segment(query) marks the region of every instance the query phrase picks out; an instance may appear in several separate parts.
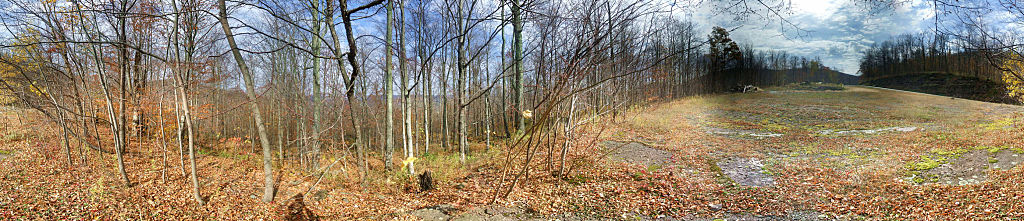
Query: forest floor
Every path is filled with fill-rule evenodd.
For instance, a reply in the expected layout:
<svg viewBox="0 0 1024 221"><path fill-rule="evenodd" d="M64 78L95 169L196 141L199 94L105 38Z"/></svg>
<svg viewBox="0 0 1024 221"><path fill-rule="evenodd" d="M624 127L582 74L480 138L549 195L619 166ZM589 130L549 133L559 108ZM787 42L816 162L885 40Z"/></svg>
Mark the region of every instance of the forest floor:
<svg viewBox="0 0 1024 221"><path fill-rule="evenodd" d="M275 203L259 203L262 173L258 153L243 142L232 149L200 151L199 175L207 205L197 205L191 198L190 180L181 173L176 146L168 153L166 177L162 176L164 165L159 145L144 143L129 151L125 161L133 184L128 188L119 182L113 156L86 150L87 165L78 160L70 169L54 130L16 110L4 109L0 142L0 219L216 219L221 220L280 219L288 198L304 192L305 206L322 219L476 220L535 219L588 220L593 219L688 220L739 219L743 220L952 219L1010 219L1024 216L1024 167L1016 166L1024 161L1024 111L1023 107L848 85L844 90L832 90L828 87L779 87L756 93L697 96L633 109L582 130L586 138L574 148L572 170L566 178L554 178L541 168L507 198L488 205L500 180L501 148L476 146L465 167L450 152L422 157L418 170L432 170L438 181L437 190L420 192L401 171L371 173L368 183L361 185L349 154L343 151L328 152L343 159L316 185L318 178L292 164L283 164L279 193ZM371 162L371 167L380 168L380 160ZM325 166L336 158L324 157Z"/></svg>

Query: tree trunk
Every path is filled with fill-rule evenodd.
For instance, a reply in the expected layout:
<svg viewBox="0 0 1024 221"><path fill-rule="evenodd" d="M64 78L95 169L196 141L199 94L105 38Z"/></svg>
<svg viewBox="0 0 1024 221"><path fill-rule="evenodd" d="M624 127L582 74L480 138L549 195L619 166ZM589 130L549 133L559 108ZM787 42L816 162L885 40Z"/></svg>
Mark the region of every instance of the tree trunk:
<svg viewBox="0 0 1024 221"><path fill-rule="evenodd" d="M514 80L513 85L515 92L513 101L515 102L516 114L514 114L516 121L518 131L521 133L525 131L525 120L521 113L524 111L524 104L523 67L522 63L523 57L523 38L522 34L523 28L521 1L519 0L512 0L511 12L512 16L513 32L513 62Z"/></svg>
<svg viewBox="0 0 1024 221"><path fill-rule="evenodd" d="M95 60L98 74L100 79L101 86L104 96L108 117L111 124L111 132L116 135L118 127L115 114L113 108L113 101L107 81L105 72L102 66L104 63L102 56L99 51L95 46L91 46L90 50ZM115 138L115 152L118 164L118 171L126 185L130 184L130 183L125 170L123 161L122 144L119 139ZM94 37L91 31L87 33L89 40L93 40L95 36ZM94 27L98 26L94 19ZM76 1L76 8L78 5Z"/></svg>
<svg viewBox="0 0 1024 221"><path fill-rule="evenodd" d="M190 177L192 182L194 200L195 199L200 205L206 204L199 191L199 186L197 174L197 168L195 154L194 134L188 98L183 86L184 82L179 82L178 91L180 105L182 106L182 113L185 125L185 130L187 130L189 158L191 171Z"/></svg>
<svg viewBox="0 0 1024 221"><path fill-rule="evenodd" d="M565 138L560 155L560 164L556 174L556 176L566 176L564 169L565 169L565 163L566 157L568 150L571 146L572 141L573 137L573 128L574 130L573 116L575 115L576 107L577 96L573 95L570 102L570 107L564 129ZM593 113L596 115L601 113Z"/></svg>
<svg viewBox="0 0 1024 221"><path fill-rule="evenodd" d="M412 134L412 125L410 99L409 79L406 62L405 43L405 20L404 1L398 4L399 9L398 32L399 42L398 46L399 66L401 90L402 102L403 148L406 160L402 160L404 162L413 158L414 156L414 152ZM410 175L415 175L415 171L413 161L410 161L406 166Z"/></svg>
<svg viewBox="0 0 1024 221"><path fill-rule="evenodd" d="M466 118L467 112L466 108L467 106L466 101L468 89L466 83L468 72L468 67L466 55L467 41L466 35L468 32L465 27L465 20L469 19L457 18L457 27L459 35L457 45L458 55L457 66L458 70L457 91L456 107L458 112L458 126L457 131L459 142L460 161L464 166L466 162L467 140L467 125ZM460 17L464 15L463 11L465 4L464 0L458 0L457 12Z"/></svg>
<svg viewBox="0 0 1024 221"><path fill-rule="evenodd" d="M320 58L319 60L321 43L321 14L319 5L319 1L311 1L313 4L313 11L311 11L313 19L313 32L314 36L311 40L313 58L312 59L313 64L312 71L313 93L313 102L311 105L311 111L313 116L312 129L312 139L311 143L312 147L312 153L310 157L312 168L319 168L319 163L321 148L320 142L321 126L321 116L319 108L322 101L320 78Z"/></svg>
<svg viewBox="0 0 1024 221"><path fill-rule="evenodd" d="M355 102L354 96L355 86L355 82L361 71L359 64L356 60L357 48L356 39L353 33L351 14L354 11L348 11L347 6L347 1L340 1L341 15L344 27L349 50L346 57L352 67L352 72L349 78L345 79L346 87L346 99L348 100L349 116L356 129L356 148L361 160L362 172L361 181L365 184L368 178L368 164L365 151L363 146L358 143L362 140L361 127L353 109ZM337 33L334 28L334 25L329 25L335 45L339 42L337 38ZM344 68L339 55L338 64L339 69L344 73ZM380 4L380 1L368 3L361 8L369 7L376 4ZM340 47L335 48L340 52ZM336 53L340 55L341 53Z"/></svg>
<svg viewBox="0 0 1024 221"><path fill-rule="evenodd" d="M385 45L384 88L383 96L385 105L384 152L384 166L386 170L391 170L393 166L394 140L393 97L392 84L393 86L392 65L392 32L394 20L394 11L393 0L387 0L386 7Z"/></svg>
<svg viewBox="0 0 1024 221"><path fill-rule="evenodd" d="M236 43L227 19L227 12L225 0L219 0L220 11L219 15L219 19L227 40L231 49L232 54L244 79L246 90L246 94L252 111L252 115L256 122L257 130L259 134L260 143L263 150L263 156L264 178L265 183L264 194L262 198L262 202L269 202L273 200L275 191L274 190L273 170L271 149L263 121L256 99L254 82L252 74L249 68L243 59L239 49Z"/></svg>
<svg viewBox="0 0 1024 221"><path fill-rule="evenodd" d="M447 150L450 149L449 141L450 141L449 119L450 111L449 113L448 96L448 88L449 84L448 81L449 73L450 69L447 63L448 59L447 57L442 60L442 68L440 82L441 86L441 90L439 94L441 97L441 125L440 129L441 134L440 145L443 150Z"/></svg>
<svg viewBox="0 0 1024 221"><path fill-rule="evenodd" d="M162 154L163 166L161 172L161 179L162 183L166 183L167 163L167 149L165 129L164 122L165 122L164 113L164 94L162 90L159 95L158 104L158 113L160 136L160 145L162 150ZM161 79L161 83L160 88L163 89L165 85L163 80Z"/></svg>

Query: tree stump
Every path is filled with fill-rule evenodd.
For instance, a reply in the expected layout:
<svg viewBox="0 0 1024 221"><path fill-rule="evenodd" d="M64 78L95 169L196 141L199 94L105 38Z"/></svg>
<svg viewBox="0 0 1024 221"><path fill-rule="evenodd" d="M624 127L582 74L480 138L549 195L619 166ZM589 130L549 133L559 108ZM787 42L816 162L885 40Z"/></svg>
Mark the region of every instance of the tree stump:
<svg viewBox="0 0 1024 221"><path fill-rule="evenodd" d="M311 211L305 207L303 200L303 194L299 193L289 199L285 205L287 205L285 211L283 211L283 220L297 221L314 220L319 220L317 216Z"/></svg>
<svg viewBox="0 0 1024 221"><path fill-rule="evenodd" d="M420 191L428 191L434 189L434 182L431 175L430 171L426 171L419 175L419 179Z"/></svg>

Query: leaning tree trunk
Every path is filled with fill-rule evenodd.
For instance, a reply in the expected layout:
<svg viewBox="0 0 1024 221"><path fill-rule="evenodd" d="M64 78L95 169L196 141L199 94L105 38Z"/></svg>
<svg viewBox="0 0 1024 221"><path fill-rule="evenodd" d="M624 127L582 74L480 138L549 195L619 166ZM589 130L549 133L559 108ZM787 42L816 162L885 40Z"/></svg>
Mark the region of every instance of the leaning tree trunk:
<svg viewBox="0 0 1024 221"><path fill-rule="evenodd" d="M245 83L247 97L252 111L252 115L255 120L260 139L260 143L263 150L263 156L264 178L265 183L264 194L262 199L265 203L273 200L275 191L274 190L273 170L271 149L261 114L258 106L256 100L255 90L253 76L245 62L236 43L229 24L227 20L227 12L225 0L219 0L220 13L218 17L227 40L231 49L231 52L242 75Z"/></svg>
<svg viewBox="0 0 1024 221"><path fill-rule="evenodd" d="M118 128L116 118L113 107L113 101L107 81L105 72L101 64L104 64L103 58L98 49L94 46L90 46L90 50L96 62L97 71L105 101L105 105L107 110L108 118L111 124L111 132L116 135ZM114 138L115 150L118 166L118 171L124 181L125 184L131 184L126 173L123 158L122 147L123 143L118 139ZM87 31L87 35L90 41L93 40L94 37L91 31ZM95 20L94 21L94 27L97 27ZM76 7L80 6L76 3Z"/></svg>
<svg viewBox="0 0 1024 221"><path fill-rule="evenodd" d="M205 201L203 200L199 191L199 186L197 174L194 139L195 138L189 103L187 96L184 89L184 82L180 80L178 87L179 105L181 105L182 114L185 128L187 132L189 157L190 163L190 176L192 183L193 191L195 200L201 205L205 204Z"/></svg>

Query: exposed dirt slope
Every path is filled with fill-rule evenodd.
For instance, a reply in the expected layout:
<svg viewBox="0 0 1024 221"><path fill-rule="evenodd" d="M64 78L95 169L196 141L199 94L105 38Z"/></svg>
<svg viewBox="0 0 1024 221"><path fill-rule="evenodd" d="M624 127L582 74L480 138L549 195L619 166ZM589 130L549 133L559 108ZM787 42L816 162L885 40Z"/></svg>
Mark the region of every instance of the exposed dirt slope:
<svg viewBox="0 0 1024 221"><path fill-rule="evenodd" d="M1007 96L1005 86L1001 83L967 76L939 73L915 73L886 77L862 82L863 85L867 85L932 94L968 99L991 102L1016 104L1014 103L1020 103Z"/></svg>

